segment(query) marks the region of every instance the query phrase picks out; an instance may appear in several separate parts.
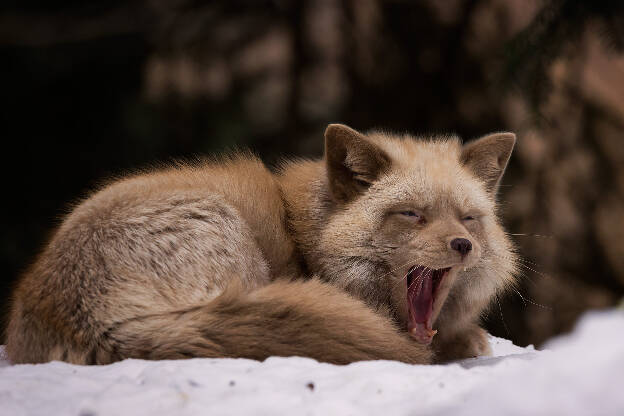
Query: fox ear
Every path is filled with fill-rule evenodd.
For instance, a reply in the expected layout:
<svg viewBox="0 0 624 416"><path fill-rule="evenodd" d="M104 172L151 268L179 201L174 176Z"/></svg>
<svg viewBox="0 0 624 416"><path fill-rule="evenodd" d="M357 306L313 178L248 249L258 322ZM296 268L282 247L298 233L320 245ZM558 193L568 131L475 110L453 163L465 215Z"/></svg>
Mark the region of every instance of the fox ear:
<svg viewBox="0 0 624 416"><path fill-rule="evenodd" d="M461 160L464 165L471 169L474 174L485 183L488 191L492 193L496 193L500 179L504 172L512 152L516 139L515 134L506 132L504 133L495 133L488 135L466 144L462 149Z"/></svg>
<svg viewBox="0 0 624 416"><path fill-rule="evenodd" d="M366 139L364 135L344 125L338 124L330 124L327 128L325 134L325 157L329 186L334 197L341 202L348 202L363 191L384 171L390 167L390 159L382 150Z"/></svg>

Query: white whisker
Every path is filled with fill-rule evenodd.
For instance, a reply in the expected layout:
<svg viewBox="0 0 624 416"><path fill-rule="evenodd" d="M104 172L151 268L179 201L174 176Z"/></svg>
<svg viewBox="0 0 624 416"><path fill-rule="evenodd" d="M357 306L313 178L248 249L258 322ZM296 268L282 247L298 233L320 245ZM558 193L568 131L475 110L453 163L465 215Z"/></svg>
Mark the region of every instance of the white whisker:
<svg viewBox="0 0 624 416"><path fill-rule="evenodd" d="M527 302L533 305L549 310L553 310L553 308L535 302L528 298L525 298L518 290L514 289L513 289L521 298L526 306L527 306Z"/></svg>
<svg viewBox="0 0 624 416"><path fill-rule="evenodd" d="M508 327L507 327L503 314L502 309L498 295L498 293L495 294L496 299L499 309L501 320L506 331L508 337L511 338L511 334Z"/></svg>

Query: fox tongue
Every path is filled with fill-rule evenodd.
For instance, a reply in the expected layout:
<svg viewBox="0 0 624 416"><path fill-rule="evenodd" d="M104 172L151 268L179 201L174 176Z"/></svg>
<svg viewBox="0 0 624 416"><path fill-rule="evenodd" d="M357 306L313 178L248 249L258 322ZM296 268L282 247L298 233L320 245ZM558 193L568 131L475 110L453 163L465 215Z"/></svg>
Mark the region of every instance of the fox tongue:
<svg viewBox="0 0 624 416"><path fill-rule="evenodd" d="M420 289L412 298L412 305L414 314L415 322L422 323L426 323L432 311L433 299L433 288L432 279L429 274L426 274L421 278Z"/></svg>
<svg viewBox="0 0 624 416"><path fill-rule="evenodd" d="M409 317L408 330L412 337L425 344L429 344L437 331L430 329L431 321L430 323L433 307L433 274L430 269L424 270L420 269L418 273L414 270L415 280L410 285L408 289L408 307Z"/></svg>

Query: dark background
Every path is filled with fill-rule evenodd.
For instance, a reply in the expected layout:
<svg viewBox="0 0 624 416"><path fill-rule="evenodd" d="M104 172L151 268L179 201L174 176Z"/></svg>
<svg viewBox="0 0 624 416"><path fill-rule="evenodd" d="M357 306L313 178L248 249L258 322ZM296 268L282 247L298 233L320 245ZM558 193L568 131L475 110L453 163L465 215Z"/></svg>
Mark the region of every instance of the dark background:
<svg viewBox="0 0 624 416"><path fill-rule="evenodd" d="M525 259L520 286L492 308L485 320L490 331L522 345L542 342L555 334L570 330L578 316L587 309L614 307L624 294L624 60L621 55L624 38L624 12L619 2L494 0L412 1L351 0L279 1L168 1L8 1L0 9L0 136L3 140L4 217L0 248L0 309L5 317L10 286L33 259L69 207L105 178L160 162L248 146L270 164L286 156L321 156L324 127L330 122L343 122L361 130L378 127L421 134L455 132L468 140L493 131L509 130L518 133L519 142L501 189L501 212Z"/></svg>

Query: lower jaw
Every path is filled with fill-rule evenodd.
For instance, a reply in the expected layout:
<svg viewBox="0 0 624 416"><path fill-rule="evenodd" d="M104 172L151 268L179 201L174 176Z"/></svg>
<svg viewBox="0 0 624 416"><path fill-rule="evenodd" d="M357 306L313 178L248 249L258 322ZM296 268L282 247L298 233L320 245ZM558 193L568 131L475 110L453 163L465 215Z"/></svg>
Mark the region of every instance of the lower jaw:
<svg viewBox="0 0 624 416"><path fill-rule="evenodd" d="M410 336L417 341L422 344L429 345L438 331L434 329L428 328L426 324L412 324L411 321L408 325L408 331Z"/></svg>

